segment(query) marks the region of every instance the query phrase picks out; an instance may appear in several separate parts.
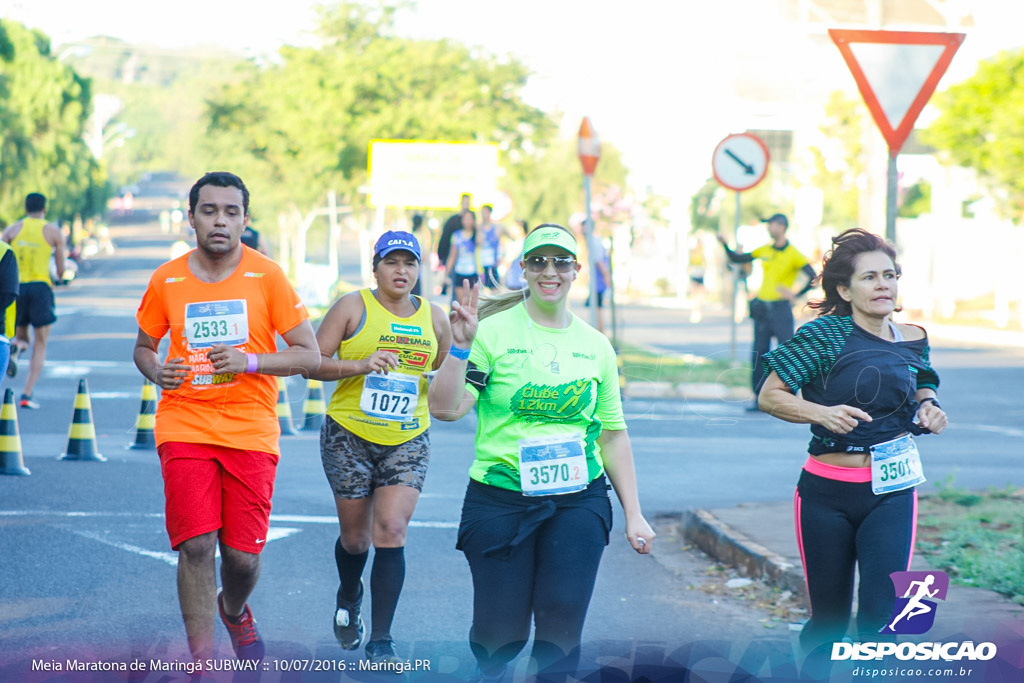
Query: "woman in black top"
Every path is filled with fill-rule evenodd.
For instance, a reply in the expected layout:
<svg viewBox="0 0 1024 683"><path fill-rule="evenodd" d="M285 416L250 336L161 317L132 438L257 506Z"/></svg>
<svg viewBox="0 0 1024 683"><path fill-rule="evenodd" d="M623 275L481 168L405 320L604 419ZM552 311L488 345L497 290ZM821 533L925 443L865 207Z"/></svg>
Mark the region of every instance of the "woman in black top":
<svg viewBox="0 0 1024 683"><path fill-rule="evenodd" d="M857 630L867 640L880 640L879 631L888 625L895 601L889 573L909 570L916 522L916 485L925 480L912 434L941 433L948 421L936 397L938 377L930 366L927 336L922 327L892 323L891 315L897 308L899 270L894 249L881 238L857 228L837 236L823 266L822 283L825 299L811 303L820 317L800 328L795 337L763 357L768 377L759 395L760 409L783 420L811 425L812 438L795 497L797 533L811 604L811 617L800 635L805 649L842 639L850 622L855 566L860 567Z"/></svg>

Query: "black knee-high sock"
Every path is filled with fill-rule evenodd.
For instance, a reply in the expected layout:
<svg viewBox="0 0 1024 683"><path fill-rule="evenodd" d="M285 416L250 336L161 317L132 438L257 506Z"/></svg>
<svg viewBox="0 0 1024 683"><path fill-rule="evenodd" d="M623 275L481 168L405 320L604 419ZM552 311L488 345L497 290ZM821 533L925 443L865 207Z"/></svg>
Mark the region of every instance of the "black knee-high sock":
<svg viewBox="0 0 1024 683"><path fill-rule="evenodd" d="M359 582L368 557L368 550L358 554L350 554L343 548L339 537L336 541L335 550L335 556L341 589L341 596L350 603L359 597Z"/></svg>
<svg viewBox="0 0 1024 683"><path fill-rule="evenodd" d="M405 568L404 547L396 548L376 548L371 573L370 585L372 597L372 610L371 641L390 637L390 630L405 576Z"/></svg>

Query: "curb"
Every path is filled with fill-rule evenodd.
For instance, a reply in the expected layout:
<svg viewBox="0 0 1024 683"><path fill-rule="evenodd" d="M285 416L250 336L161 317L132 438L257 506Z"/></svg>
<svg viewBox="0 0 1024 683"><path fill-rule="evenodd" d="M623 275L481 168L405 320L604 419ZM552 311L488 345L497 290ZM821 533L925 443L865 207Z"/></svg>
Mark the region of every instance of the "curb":
<svg viewBox="0 0 1024 683"><path fill-rule="evenodd" d="M683 513L679 525L682 537L719 562L736 567L742 575L763 580L771 586L790 591L800 596L807 604L806 585L802 569L726 524L709 512L701 509L690 509Z"/></svg>

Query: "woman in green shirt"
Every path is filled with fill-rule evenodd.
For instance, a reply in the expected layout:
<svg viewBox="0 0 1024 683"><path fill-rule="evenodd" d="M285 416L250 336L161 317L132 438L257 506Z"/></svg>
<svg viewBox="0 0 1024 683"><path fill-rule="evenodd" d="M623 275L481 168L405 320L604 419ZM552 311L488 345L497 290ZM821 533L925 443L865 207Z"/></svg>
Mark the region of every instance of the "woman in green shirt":
<svg viewBox="0 0 1024 683"><path fill-rule="evenodd" d="M612 526L608 486L610 480L624 509L627 540L637 553L648 554L655 534L641 512L631 447L621 406L615 354L608 339L568 311L567 296L580 268L575 237L562 226L547 224L536 227L525 240L523 261L526 289L483 300L477 313L478 287L462 286L451 313L453 344L428 393L431 416L454 422L475 407L479 416L474 456L456 546L466 554L474 582L474 617L469 639L483 680L497 680L529 639L531 620L536 624L533 652L539 679L551 680L575 673L584 621L600 560Z"/></svg>

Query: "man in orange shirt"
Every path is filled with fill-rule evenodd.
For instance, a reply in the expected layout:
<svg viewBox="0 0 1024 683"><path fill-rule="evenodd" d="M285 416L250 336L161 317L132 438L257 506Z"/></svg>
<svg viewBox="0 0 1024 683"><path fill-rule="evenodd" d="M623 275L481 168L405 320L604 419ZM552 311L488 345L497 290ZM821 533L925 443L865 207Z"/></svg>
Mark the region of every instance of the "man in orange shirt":
<svg viewBox="0 0 1024 683"><path fill-rule="evenodd" d="M164 389L157 411L155 432L165 489L167 529L172 547L178 551L178 597L192 657L200 661L212 656L215 603L229 633L235 653L240 659L260 660L265 652L247 601L258 579L261 552L266 542L276 466L279 458L276 377L317 371L321 355L305 308L281 269L273 261L239 242L248 220L249 193L241 179L227 172L206 173L190 190L189 222L196 234L197 248L155 270L136 315L140 327L133 359L144 376ZM217 595L215 553L220 545L222 590ZM170 347L165 361L158 356L159 341L169 333ZM283 337L289 347L277 352L277 334Z"/></svg>

